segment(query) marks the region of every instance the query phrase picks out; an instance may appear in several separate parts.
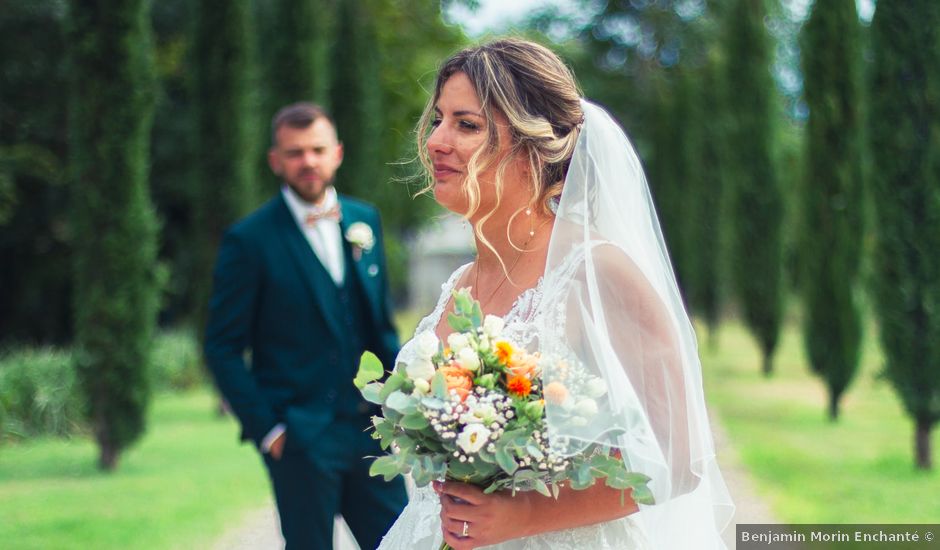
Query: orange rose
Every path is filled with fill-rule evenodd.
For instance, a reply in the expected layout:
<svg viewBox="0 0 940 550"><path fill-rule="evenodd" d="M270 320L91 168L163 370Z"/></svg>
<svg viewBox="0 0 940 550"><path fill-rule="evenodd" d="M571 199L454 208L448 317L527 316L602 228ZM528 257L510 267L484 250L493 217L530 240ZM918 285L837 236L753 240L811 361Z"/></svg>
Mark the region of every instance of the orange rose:
<svg viewBox="0 0 940 550"><path fill-rule="evenodd" d="M461 401L465 400L473 386L473 376L471 372L458 366L447 365L442 367L437 371L444 375L448 392L455 390L460 397Z"/></svg>
<svg viewBox="0 0 940 550"><path fill-rule="evenodd" d="M530 354L523 352L516 352L511 358L507 366L508 373L507 378L510 376L518 376L527 378L531 380L535 373L537 366L538 354Z"/></svg>

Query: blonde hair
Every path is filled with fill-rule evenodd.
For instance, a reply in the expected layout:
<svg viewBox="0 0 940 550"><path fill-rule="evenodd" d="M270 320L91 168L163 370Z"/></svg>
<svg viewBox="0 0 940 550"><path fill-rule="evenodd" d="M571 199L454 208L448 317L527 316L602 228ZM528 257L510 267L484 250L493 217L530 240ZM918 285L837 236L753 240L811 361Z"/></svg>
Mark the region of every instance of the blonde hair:
<svg viewBox="0 0 940 550"><path fill-rule="evenodd" d="M473 216L480 208L480 189L478 176L496 160L496 153L500 145L494 117L496 109L509 120L511 141L509 153L496 167L494 181L498 203L473 226L476 236L489 248L495 251L482 234L481 227L498 208L503 186L504 175L516 154L522 153L527 160L531 198L527 207L544 215L552 215L548 202L559 196L573 154L583 116L580 100L581 94L571 71L557 55L547 48L533 42L512 38L506 38L462 50L444 62L438 72L434 93L425 108L417 128L419 158L428 176L428 186L421 192L426 192L433 188L431 177L433 170L427 147L437 103L444 85L455 73L463 73L469 78L482 105L487 125L486 143L472 155L468 162L464 189L469 201L468 217Z"/></svg>

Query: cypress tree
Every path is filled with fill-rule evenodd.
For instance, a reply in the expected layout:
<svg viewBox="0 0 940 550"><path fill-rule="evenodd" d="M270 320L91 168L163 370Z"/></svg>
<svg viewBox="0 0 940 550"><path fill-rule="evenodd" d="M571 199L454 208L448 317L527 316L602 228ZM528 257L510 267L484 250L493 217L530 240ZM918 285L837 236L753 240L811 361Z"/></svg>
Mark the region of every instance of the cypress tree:
<svg viewBox="0 0 940 550"><path fill-rule="evenodd" d="M693 312L704 320L708 328L709 338L713 343L719 322L721 303L721 282L720 267L723 256L722 246L723 196L725 175L724 144L724 118L725 106L721 98L719 58L714 53L689 77L699 84L690 107L690 118L682 125L688 133L691 152L688 177L689 195L687 199L690 209L687 223L688 285L688 298Z"/></svg>
<svg viewBox="0 0 940 550"><path fill-rule="evenodd" d="M940 77L940 4L932 0L912 0L908 2L879 2L871 27L874 60L871 83L871 141L873 161L872 185L876 220L875 272L873 292L885 358L885 371L915 425L915 458L918 468L931 468L930 432L940 417L940 255Z"/></svg>
<svg viewBox="0 0 940 550"><path fill-rule="evenodd" d="M195 65L194 78L194 98L197 126L196 130L197 172L194 210L195 216L193 241L199 251L195 256L196 325L201 330L204 326L211 283L211 273L219 240L226 227L243 216L256 205L256 172L260 131L256 120L253 55L254 34L251 22L251 0L209 0L196 3L193 48Z"/></svg>
<svg viewBox="0 0 940 550"><path fill-rule="evenodd" d="M731 240L731 269L735 295L749 329L757 340L763 355L763 373L772 374L772 357L778 341L782 312L782 199L773 159L775 107L773 97L775 89L770 70L772 59L770 44L764 25L766 10L762 0L733 0L726 15L728 102L734 106L729 111L729 152L730 218L734 225Z"/></svg>
<svg viewBox="0 0 940 550"><path fill-rule="evenodd" d="M687 214L691 204L689 198L688 176L692 153L689 148L690 142L686 129L691 93L688 84L689 80L682 69L665 71L656 77L654 85L656 92L651 99L651 112L655 120L651 134L653 153L651 160L651 186L666 243L683 299L688 307L689 275L687 221Z"/></svg>
<svg viewBox="0 0 940 550"><path fill-rule="evenodd" d="M863 186L861 135L860 27L854 0L816 2L803 30L801 46L805 97L809 110L805 146L805 178L802 191L803 228L800 287L804 302L804 339L812 370L826 382L829 394L829 416L837 420L839 400L858 370L861 332L860 311L855 299L862 236Z"/></svg>
<svg viewBox="0 0 940 550"><path fill-rule="evenodd" d="M327 57L332 15L328 0L276 0L271 2L259 2L259 8L263 14L264 28L262 34L261 50L265 65L266 116L271 117L280 107L299 101L315 101L328 108L329 75L328 70L329 63Z"/></svg>
<svg viewBox="0 0 940 550"><path fill-rule="evenodd" d="M158 304L158 283L155 267L158 227L148 193L148 165L153 106L152 44L149 30L148 3L144 0L77 0L71 3L71 72L69 115L71 174L71 205L74 234L74 311L76 335L75 365L88 407L88 418L100 451L99 466L109 470L115 468L120 453L143 433L150 390L146 369Z"/></svg>
<svg viewBox="0 0 940 550"><path fill-rule="evenodd" d="M334 50L331 56L333 69L331 95L332 110L339 138L344 143L344 160L337 174L337 185L342 191L375 201L388 193L385 164L387 157L382 151L383 129L382 92L377 54L377 44L368 2L340 1L337 10L337 26ZM394 192L404 195L399 189Z"/></svg>

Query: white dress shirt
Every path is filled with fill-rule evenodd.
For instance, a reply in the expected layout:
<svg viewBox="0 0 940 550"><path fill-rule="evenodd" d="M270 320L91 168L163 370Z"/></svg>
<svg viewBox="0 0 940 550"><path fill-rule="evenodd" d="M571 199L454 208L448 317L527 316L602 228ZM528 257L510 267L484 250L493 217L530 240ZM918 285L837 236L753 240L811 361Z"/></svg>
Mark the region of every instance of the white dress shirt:
<svg viewBox="0 0 940 550"><path fill-rule="evenodd" d="M308 214L318 215L337 206L338 202L337 193L333 187L327 188L320 204L310 204L299 197L289 186L285 185L282 189L283 196L299 227L321 263L326 269L337 286L342 285L345 272L345 264L343 252L341 230L339 222L331 219L321 219L312 224L307 224L306 219Z"/></svg>

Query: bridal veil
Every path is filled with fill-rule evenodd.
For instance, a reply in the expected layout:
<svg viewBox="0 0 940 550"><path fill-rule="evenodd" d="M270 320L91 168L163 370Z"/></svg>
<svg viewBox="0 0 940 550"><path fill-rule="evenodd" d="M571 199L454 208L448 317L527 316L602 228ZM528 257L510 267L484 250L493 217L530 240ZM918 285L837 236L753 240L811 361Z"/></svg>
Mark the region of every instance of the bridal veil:
<svg viewBox="0 0 940 550"><path fill-rule="evenodd" d="M719 471L703 394L701 371L694 331L680 295L640 160L620 126L600 107L582 99L584 119L556 212L543 285L542 306L551 310L539 339L541 352L577 361L605 382L603 387L567 383L572 392L562 403L546 403L549 434L557 451L569 456L581 452L590 444L601 443L619 449L630 470L648 475L656 504L642 507L636 518L657 550L725 548L719 533L729 522L734 509ZM548 364L543 373L543 384L570 382L565 360Z"/></svg>

